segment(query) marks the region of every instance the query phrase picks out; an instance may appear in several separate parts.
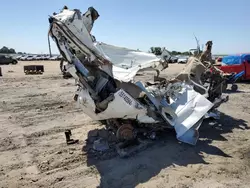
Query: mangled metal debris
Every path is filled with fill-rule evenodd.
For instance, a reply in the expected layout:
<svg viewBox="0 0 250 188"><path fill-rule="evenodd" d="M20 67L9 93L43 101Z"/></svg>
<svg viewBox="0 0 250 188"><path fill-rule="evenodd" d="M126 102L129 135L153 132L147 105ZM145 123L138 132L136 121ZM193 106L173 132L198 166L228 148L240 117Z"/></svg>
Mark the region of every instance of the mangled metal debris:
<svg viewBox="0 0 250 188"><path fill-rule="evenodd" d="M68 63L64 68L77 80L78 86L75 99L86 114L94 120L102 121L106 125L106 129L114 134L120 143L134 142L137 138L144 136L154 139L157 132L170 128L176 131L177 139L183 142L195 145L199 136L198 130L207 114L227 100L222 100L222 94L223 76L215 70L211 71L212 66L206 66L205 61L204 62L194 57L190 58L184 71L178 75L175 79L169 80L159 75L162 70L168 67L168 61L171 57L167 51L164 52L164 57L160 58L153 54L106 44L96 41L95 37L90 34L94 22L99 16L97 11L91 7L87 12L83 14L77 9L71 10L64 8L60 13L56 13L49 18L50 25L49 34L56 43L61 54ZM138 72L147 69L151 69L156 70L158 74L153 82L134 81L134 78ZM106 145L99 140L95 144L96 149L107 149Z"/></svg>
<svg viewBox="0 0 250 188"><path fill-rule="evenodd" d="M66 130L65 133L66 141L67 145L74 144L78 143L80 141L78 140L72 139L71 137L72 135L71 130Z"/></svg>
<svg viewBox="0 0 250 188"><path fill-rule="evenodd" d="M72 77L72 75L66 71L65 65L64 64L66 63L64 59L62 58L60 61L60 69L64 79L67 79Z"/></svg>

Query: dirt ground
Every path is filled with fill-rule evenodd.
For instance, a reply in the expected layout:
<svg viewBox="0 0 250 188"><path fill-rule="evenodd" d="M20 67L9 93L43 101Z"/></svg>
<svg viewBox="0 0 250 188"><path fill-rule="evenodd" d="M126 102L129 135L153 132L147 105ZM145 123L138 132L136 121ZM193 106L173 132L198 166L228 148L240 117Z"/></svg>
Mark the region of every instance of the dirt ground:
<svg viewBox="0 0 250 188"><path fill-rule="evenodd" d="M174 187L179 188L193 187L197 188L232 187L250 187L250 133L249 128L250 114L250 86L247 82L239 84L239 92L230 94L230 101L220 106L221 116L220 121L205 121L200 129L200 138L196 146L192 146L178 142L173 131L166 134L166 139L129 158L124 159L116 157L106 160L98 160L89 156L82 150L89 131L101 127L98 123L91 120L77 107L73 99L75 89L74 80L70 79L62 79L59 69L59 62L42 62L21 62L17 65L10 65L2 66L3 75L0 79L0 187L17 188L21 187L30 188L42 187L69 188L97 187L118 188L143 187L158 188ZM23 64L44 64L45 70L44 75L23 75ZM71 129L73 138L80 139L79 144L66 146L64 133L65 129ZM171 65L165 72L170 76L175 74L182 69L184 65Z"/></svg>

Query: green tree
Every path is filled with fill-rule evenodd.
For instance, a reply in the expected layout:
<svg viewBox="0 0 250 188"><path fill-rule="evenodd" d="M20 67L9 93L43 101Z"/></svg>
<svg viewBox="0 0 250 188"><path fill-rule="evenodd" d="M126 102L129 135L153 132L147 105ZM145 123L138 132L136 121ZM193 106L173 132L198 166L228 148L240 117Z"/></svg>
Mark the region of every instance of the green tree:
<svg viewBox="0 0 250 188"><path fill-rule="evenodd" d="M9 49L5 46L4 46L0 49L0 53L8 53L9 51Z"/></svg>
<svg viewBox="0 0 250 188"><path fill-rule="evenodd" d="M160 47L151 47L150 50L150 52L155 54L156 55L161 55L162 53L162 48Z"/></svg>
<svg viewBox="0 0 250 188"><path fill-rule="evenodd" d="M11 53L15 54L16 53L14 49L12 48L10 48L9 51L9 53Z"/></svg>
<svg viewBox="0 0 250 188"><path fill-rule="evenodd" d="M187 52L183 52L182 55L190 55L190 52L186 51Z"/></svg>
<svg viewBox="0 0 250 188"><path fill-rule="evenodd" d="M9 49L8 47L4 46L0 49L0 53L10 54L11 53L16 53L14 49L12 48Z"/></svg>
<svg viewBox="0 0 250 188"><path fill-rule="evenodd" d="M155 53L154 47L151 47L149 52L154 53Z"/></svg>
<svg viewBox="0 0 250 188"><path fill-rule="evenodd" d="M172 50L171 55L181 55L182 53L177 51L173 51Z"/></svg>

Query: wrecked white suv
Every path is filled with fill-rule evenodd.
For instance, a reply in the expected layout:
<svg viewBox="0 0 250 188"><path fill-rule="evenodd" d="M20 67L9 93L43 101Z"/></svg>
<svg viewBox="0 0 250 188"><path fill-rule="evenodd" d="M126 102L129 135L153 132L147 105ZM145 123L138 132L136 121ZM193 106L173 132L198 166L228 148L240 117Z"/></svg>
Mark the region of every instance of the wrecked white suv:
<svg viewBox="0 0 250 188"><path fill-rule="evenodd" d="M55 13L49 19L50 25L49 34L55 42L63 58L67 60L66 71L70 73L76 80L78 84L76 95L76 99L85 114L86 114L94 120L99 120L105 124L109 130L111 130L119 141L128 141L136 139L140 135L147 136L154 139L156 132L170 128L175 129L177 139L183 142L195 145L199 136L198 130L206 114L214 108L214 101L220 97L220 94L211 100L211 86L205 87L201 82L191 78L193 75L195 79L202 74L194 75L188 73L188 81L180 75L178 79L167 80L167 79L158 75L159 81L153 80L149 83L145 83L141 81L134 82L134 78L139 71L147 69L155 69L159 74L162 69L167 67L167 60L170 56L167 51L164 51L164 58L159 58L153 54L106 44L96 41L90 32L94 22L99 16L98 12L91 6L86 13L82 14L79 9L70 10L66 7L59 13ZM186 64L192 67L193 61ZM193 62L199 64L198 59Z"/></svg>

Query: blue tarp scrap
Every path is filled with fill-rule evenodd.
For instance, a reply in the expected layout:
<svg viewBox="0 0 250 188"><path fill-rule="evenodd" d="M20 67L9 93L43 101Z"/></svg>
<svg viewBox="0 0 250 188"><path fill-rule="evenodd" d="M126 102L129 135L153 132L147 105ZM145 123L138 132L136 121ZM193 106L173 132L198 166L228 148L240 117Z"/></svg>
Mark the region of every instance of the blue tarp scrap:
<svg viewBox="0 0 250 188"><path fill-rule="evenodd" d="M250 54L243 54L239 55L236 55L226 56L222 58L222 65L239 65L243 63L245 59L246 60L249 60L250 58Z"/></svg>
<svg viewBox="0 0 250 188"><path fill-rule="evenodd" d="M225 56L227 57L223 57L222 60L222 64L229 65L238 65L242 63L242 57L240 56Z"/></svg>

